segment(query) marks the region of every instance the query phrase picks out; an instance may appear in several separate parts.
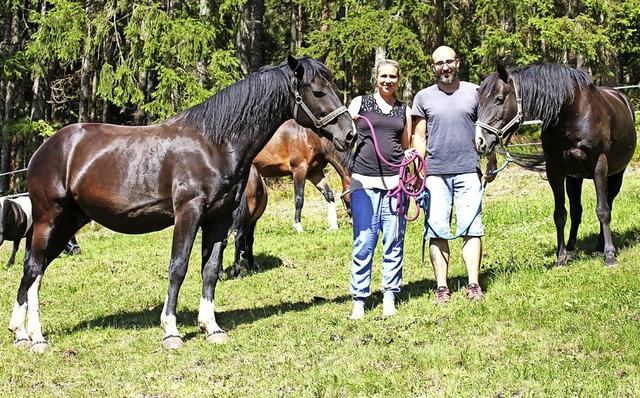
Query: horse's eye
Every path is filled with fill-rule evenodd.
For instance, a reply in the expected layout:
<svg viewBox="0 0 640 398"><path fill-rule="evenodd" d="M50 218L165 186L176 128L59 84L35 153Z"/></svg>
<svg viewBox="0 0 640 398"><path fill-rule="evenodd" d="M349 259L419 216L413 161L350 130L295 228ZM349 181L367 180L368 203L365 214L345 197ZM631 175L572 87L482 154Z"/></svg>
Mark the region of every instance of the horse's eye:
<svg viewBox="0 0 640 398"><path fill-rule="evenodd" d="M503 96L497 96L495 100L496 104L502 104L504 103L505 97Z"/></svg>
<svg viewBox="0 0 640 398"><path fill-rule="evenodd" d="M313 91L313 95L317 98L321 98L325 96L327 94L321 91Z"/></svg>

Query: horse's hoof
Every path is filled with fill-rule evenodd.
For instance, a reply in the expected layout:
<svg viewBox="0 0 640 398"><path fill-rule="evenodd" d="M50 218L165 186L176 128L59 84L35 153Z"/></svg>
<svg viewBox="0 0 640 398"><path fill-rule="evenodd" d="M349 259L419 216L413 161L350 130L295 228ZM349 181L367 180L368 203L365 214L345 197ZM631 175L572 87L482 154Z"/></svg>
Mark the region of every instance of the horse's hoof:
<svg viewBox="0 0 640 398"><path fill-rule="evenodd" d="M184 345L182 338L179 336L170 335L163 338L162 343L163 348L168 350L173 349L181 349Z"/></svg>
<svg viewBox="0 0 640 398"><path fill-rule="evenodd" d="M559 258L556 263L555 267L558 268L562 268L567 266L567 258L565 257L563 258Z"/></svg>
<svg viewBox="0 0 640 398"><path fill-rule="evenodd" d="M616 266L619 264L618 260L612 255L607 255L605 261L605 267L609 267Z"/></svg>
<svg viewBox="0 0 640 398"><path fill-rule="evenodd" d="M227 342L229 338L227 334L224 330L219 330L208 334L206 338L207 342L214 344L219 344Z"/></svg>
<svg viewBox="0 0 640 398"><path fill-rule="evenodd" d="M17 348L23 349L24 348L29 348L31 345L31 343L29 339L25 338L20 338L22 339L17 339L13 342L13 346Z"/></svg>
<svg viewBox="0 0 640 398"><path fill-rule="evenodd" d="M35 341L31 344L30 348L31 352L40 354L45 352L48 345L47 341Z"/></svg>

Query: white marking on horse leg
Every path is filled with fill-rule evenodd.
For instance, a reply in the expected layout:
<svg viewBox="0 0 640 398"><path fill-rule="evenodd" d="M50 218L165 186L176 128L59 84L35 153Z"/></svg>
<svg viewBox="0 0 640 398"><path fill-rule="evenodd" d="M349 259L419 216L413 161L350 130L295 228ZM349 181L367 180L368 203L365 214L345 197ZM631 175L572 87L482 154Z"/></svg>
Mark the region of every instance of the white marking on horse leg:
<svg viewBox="0 0 640 398"><path fill-rule="evenodd" d="M28 314L28 320L27 331L33 344L42 343L47 343L42 334L39 310L39 291L41 284L42 275L38 275L33 283L27 292Z"/></svg>
<svg viewBox="0 0 640 398"><path fill-rule="evenodd" d="M298 232L303 232L303 228L301 223L299 222L294 222L293 224L293 228Z"/></svg>
<svg viewBox="0 0 640 398"><path fill-rule="evenodd" d="M215 319L214 306L214 302L201 297L199 309L198 320L200 326L206 333L206 340L212 343L221 343L227 341L228 337L226 333L217 323Z"/></svg>
<svg viewBox="0 0 640 398"><path fill-rule="evenodd" d="M168 298L168 296L165 301L161 315L161 327L164 333L163 339L172 336L181 336L177 328L177 323L175 315L166 315L166 309Z"/></svg>
<svg viewBox="0 0 640 398"><path fill-rule="evenodd" d="M25 325L26 316L27 310L27 305L26 301L23 305L19 305L16 300L13 310L11 318L9 324L9 330L14 334L16 343L25 342L30 342L29 336L26 330Z"/></svg>
<svg viewBox="0 0 640 398"><path fill-rule="evenodd" d="M327 204L328 214L329 228L330 230L334 230L338 229L337 216L337 214L335 206L335 202L331 202Z"/></svg>

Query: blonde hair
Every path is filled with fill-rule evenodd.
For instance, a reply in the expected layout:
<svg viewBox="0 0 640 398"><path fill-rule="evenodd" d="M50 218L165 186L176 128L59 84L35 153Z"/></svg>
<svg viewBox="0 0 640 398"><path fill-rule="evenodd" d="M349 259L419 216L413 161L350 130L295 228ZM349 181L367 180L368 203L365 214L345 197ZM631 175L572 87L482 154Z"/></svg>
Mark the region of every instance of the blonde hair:
<svg viewBox="0 0 640 398"><path fill-rule="evenodd" d="M378 90L377 83L377 78L381 67L387 65L391 65L397 69L398 81L399 83L401 76L401 70L399 65L397 61L390 59L383 59L376 63L376 64L372 70L372 77L371 77L375 92ZM394 96L397 100L396 90L396 92L394 92Z"/></svg>

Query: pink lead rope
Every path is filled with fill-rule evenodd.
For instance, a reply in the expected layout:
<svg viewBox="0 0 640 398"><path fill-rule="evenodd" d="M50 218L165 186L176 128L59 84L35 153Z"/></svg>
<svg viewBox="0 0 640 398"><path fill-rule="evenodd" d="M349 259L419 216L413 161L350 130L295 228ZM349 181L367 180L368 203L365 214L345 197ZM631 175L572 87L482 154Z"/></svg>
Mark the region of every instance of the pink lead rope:
<svg viewBox="0 0 640 398"><path fill-rule="evenodd" d="M411 159L405 159L399 164L394 164L387 161L380 152L374 128L369 119L360 115L359 117L365 121L371 130L375 149L379 159L389 166L399 168L400 181L397 186L389 190L387 196L397 198L397 206L396 210L398 214L402 214L407 221L413 221L417 219L420 213L420 207L416 198L424 191L426 175L426 164L424 158L414 150ZM416 214L412 217L408 215L411 199L413 198L416 208ZM421 172L425 172L425 178L421 179L418 190L415 188ZM409 166L415 161L417 166L412 174Z"/></svg>

